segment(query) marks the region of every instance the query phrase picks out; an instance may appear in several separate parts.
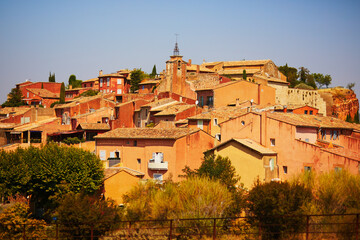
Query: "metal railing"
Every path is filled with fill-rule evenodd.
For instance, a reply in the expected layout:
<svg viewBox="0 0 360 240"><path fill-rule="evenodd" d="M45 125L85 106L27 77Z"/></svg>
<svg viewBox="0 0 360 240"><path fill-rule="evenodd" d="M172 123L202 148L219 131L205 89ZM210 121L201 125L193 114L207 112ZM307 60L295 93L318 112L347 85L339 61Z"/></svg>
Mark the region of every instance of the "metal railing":
<svg viewBox="0 0 360 240"><path fill-rule="evenodd" d="M183 239L188 238L193 239L200 239L205 236L208 239L225 239L231 236L237 239L302 239L306 240L315 239L350 239L359 240L360 234L360 214L324 214L320 215L273 216L265 223L256 222L256 218L248 217L218 218L203 218L135 221L103 222L81 224L65 223L67 224L56 223L50 224L40 230L36 230L36 224L0 224L0 238L5 236L5 239L21 239L25 240L36 239L92 239L114 240L117 239ZM10 233L7 235L1 235L5 228ZM295 222L298 225L294 228Z"/></svg>

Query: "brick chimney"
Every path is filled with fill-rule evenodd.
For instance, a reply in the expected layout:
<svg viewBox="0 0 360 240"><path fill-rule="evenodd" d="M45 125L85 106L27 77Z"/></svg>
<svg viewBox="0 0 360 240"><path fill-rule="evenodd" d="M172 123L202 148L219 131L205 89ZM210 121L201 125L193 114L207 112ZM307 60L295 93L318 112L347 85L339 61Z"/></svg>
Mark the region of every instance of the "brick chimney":
<svg viewBox="0 0 360 240"><path fill-rule="evenodd" d="M188 66L191 66L192 64L192 60L190 58L188 61Z"/></svg>
<svg viewBox="0 0 360 240"><path fill-rule="evenodd" d="M200 65L197 65L197 68L196 73L199 73L200 71Z"/></svg>
<svg viewBox="0 0 360 240"><path fill-rule="evenodd" d="M99 76L102 76L103 75L103 71L101 69L99 72Z"/></svg>

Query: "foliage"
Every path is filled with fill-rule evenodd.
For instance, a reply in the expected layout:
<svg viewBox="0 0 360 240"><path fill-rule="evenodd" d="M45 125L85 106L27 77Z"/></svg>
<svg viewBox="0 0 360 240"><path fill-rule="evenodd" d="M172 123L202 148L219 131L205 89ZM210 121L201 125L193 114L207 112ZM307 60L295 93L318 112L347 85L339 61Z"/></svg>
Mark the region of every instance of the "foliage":
<svg viewBox="0 0 360 240"><path fill-rule="evenodd" d="M65 139L64 138L63 142L68 145L77 144L82 143L80 142L85 142L85 141L84 139L80 139L77 137L72 137L74 138L69 137Z"/></svg>
<svg viewBox="0 0 360 240"><path fill-rule="evenodd" d="M80 94L80 96L87 97L92 96L96 96L99 92L100 91L89 89L91 90L88 90Z"/></svg>
<svg viewBox="0 0 360 240"><path fill-rule="evenodd" d="M62 82L60 90L60 101L61 105L63 103L65 103L65 86L63 82Z"/></svg>
<svg viewBox="0 0 360 240"><path fill-rule="evenodd" d="M57 101L53 102L50 106L50 108L53 108L55 105L60 104L60 101Z"/></svg>
<svg viewBox="0 0 360 240"><path fill-rule="evenodd" d="M0 213L0 239L22 239L24 229L28 239L42 238L46 238L46 223L42 220L30 219L29 208L25 203L14 203L16 204L6 209ZM25 224L25 229L23 228Z"/></svg>
<svg viewBox="0 0 360 240"><path fill-rule="evenodd" d="M305 83L306 83L309 75L310 75L310 71L306 68L304 67L300 67L299 70L299 81Z"/></svg>
<svg viewBox="0 0 360 240"><path fill-rule="evenodd" d="M307 79L306 82L306 84L314 89L317 89L317 86L315 82L314 78L312 74L310 74Z"/></svg>
<svg viewBox="0 0 360 240"><path fill-rule="evenodd" d="M284 74L287 78L287 80L290 84L291 89L292 88L295 87L298 83L297 78L298 80L298 76L297 69L293 67L288 67L287 63L286 65L278 67L278 70Z"/></svg>
<svg viewBox="0 0 360 240"><path fill-rule="evenodd" d="M195 218L218 217L224 216L226 210L232 202L231 193L219 181L211 180L205 177L191 177L179 183L174 183L170 181L163 184L150 181L145 183L139 184L124 196L126 207L127 218L131 220L156 219L161 220L173 218Z"/></svg>
<svg viewBox="0 0 360 240"><path fill-rule="evenodd" d="M51 74L53 73L49 72L49 76L48 81L51 82L55 82L55 73Z"/></svg>
<svg viewBox="0 0 360 240"><path fill-rule="evenodd" d="M23 100L23 96L20 90L21 89L15 88L14 87L8 95L8 99L2 105L2 107L18 107L26 104Z"/></svg>
<svg viewBox="0 0 360 240"><path fill-rule="evenodd" d="M261 226L263 235L263 239L279 239L280 237L284 237L286 231L290 231L295 232L301 229L302 225L302 219L293 217L289 218L285 217L280 217L278 216L289 215L302 214L302 206L312 199L311 191L302 184L298 183L291 184L287 182L276 182L262 183L258 180L250 191L248 197L248 207L249 211L253 217L249 218L248 222L254 226Z"/></svg>
<svg viewBox="0 0 360 240"><path fill-rule="evenodd" d="M91 194L97 191L101 186L104 175L101 161L92 153L77 148L61 146L61 147L54 143L50 143L40 148L30 147L26 149L17 148L19 149L10 152L0 151L0 193L3 198L17 194L24 196L31 196L31 201L36 204L43 207L44 210L54 208L54 199L70 191L76 192L82 192Z"/></svg>
<svg viewBox="0 0 360 240"><path fill-rule="evenodd" d="M301 83L303 82L300 83L293 88L302 89L311 90L315 89L313 87L308 85L305 83Z"/></svg>
<svg viewBox="0 0 360 240"><path fill-rule="evenodd" d="M359 124L360 123L359 114L359 110L355 113L353 122Z"/></svg>
<svg viewBox="0 0 360 240"><path fill-rule="evenodd" d="M246 70L244 68L243 72L243 76L242 76L245 81L247 78Z"/></svg>
<svg viewBox="0 0 360 240"><path fill-rule="evenodd" d="M349 112L346 117L345 121L348 122L352 123L353 122L353 118L352 120L351 116Z"/></svg>
<svg viewBox="0 0 360 240"><path fill-rule="evenodd" d="M157 74L156 67L156 65L154 65L152 71L152 73L148 76L151 78L155 78Z"/></svg>
<svg viewBox="0 0 360 240"><path fill-rule="evenodd" d="M122 216L120 210L112 200L101 200L96 197L83 194L70 192L62 197L59 201L54 216L56 216L61 227L60 232L62 233L62 237L68 237L77 238L86 236L90 236L91 225L93 228L93 232L94 236L101 236L108 231L110 231L116 227Z"/></svg>
<svg viewBox="0 0 360 240"><path fill-rule="evenodd" d="M314 73L312 74L311 74L314 80L319 86L319 88L321 88L325 85L327 88L331 83L332 79L330 75L326 75L324 76L323 74L319 73Z"/></svg>
<svg viewBox="0 0 360 240"><path fill-rule="evenodd" d="M351 90L353 90L354 86L355 88L355 83L349 83L346 88L347 88Z"/></svg>
<svg viewBox="0 0 360 240"><path fill-rule="evenodd" d="M155 125L155 123L153 122L150 123L145 126L148 128L153 128Z"/></svg>
<svg viewBox="0 0 360 240"><path fill-rule="evenodd" d="M72 86L72 88L80 88L82 83L82 81L81 80L77 80L75 75L70 75L68 82L69 86Z"/></svg>
<svg viewBox="0 0 360 240"><path fill-rule="evenodd" d="M130 81L130 90L133 94L134 93L139 89L139 83L148 76L147 74L140 69L135 69L131 72Z"/></svg>

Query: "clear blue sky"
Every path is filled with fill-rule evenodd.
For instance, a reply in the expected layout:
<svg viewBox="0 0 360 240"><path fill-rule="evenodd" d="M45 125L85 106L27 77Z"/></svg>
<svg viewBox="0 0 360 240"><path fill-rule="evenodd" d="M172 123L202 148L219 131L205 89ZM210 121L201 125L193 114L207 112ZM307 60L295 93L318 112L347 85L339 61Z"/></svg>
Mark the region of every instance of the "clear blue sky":
<svg viewBox="0 0 360 240"><path fill-rule="evenodd" d="M145 72L151 72L153 65L156 64L158 72L164 69L174 47L175 33L179 34L178 40L180 51L185 60L192 59L192 63L199 64L203 61L220 61L262 59L272 59L278 66L286 64L297 68L301 66L307 67L311 72L330 74L334 80L331 86L344 86L352 82L356 83L356 94L360 99L360 1L309 1L305 0L263 1L218 0L194 1L180 0L149 1L73 0L51 1L0 0L0 68L1 74L0 103L4 102L8 93L15 85L28 79L32 81L48 81L49 70L56 74L56 81L67 83L70 75L75 74L78 79L84 80L97 77L99 69L109 73L122 69L142 68Z"/></svg>

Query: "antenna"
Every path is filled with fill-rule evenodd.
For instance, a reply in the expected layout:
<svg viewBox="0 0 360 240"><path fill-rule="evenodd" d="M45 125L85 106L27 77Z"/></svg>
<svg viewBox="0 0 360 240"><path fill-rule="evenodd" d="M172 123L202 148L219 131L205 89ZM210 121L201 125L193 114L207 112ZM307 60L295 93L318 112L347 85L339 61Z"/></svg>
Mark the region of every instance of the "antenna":
<svg viewBox="0 0 360 240"><path fill-rule="evenodd" d="M175 56L179 56L179 50L177 41L178 37L179 34L175 34L176 38L175 48L174 49L173 55Z"/></svg>

